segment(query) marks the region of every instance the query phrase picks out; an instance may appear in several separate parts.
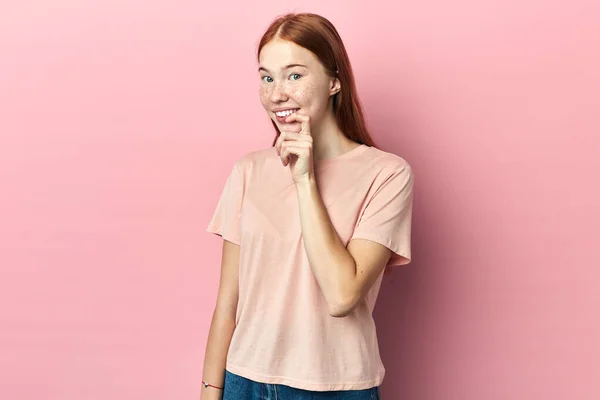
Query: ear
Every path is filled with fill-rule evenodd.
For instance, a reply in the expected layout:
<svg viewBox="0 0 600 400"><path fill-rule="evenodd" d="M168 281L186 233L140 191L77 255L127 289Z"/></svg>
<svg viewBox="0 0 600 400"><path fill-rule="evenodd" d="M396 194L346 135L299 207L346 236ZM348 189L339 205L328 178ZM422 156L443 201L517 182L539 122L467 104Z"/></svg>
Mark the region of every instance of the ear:
<svg viewBox="0 0 600 400"><path fill-rule="evenodd" d="M330 96L331 96L337 93L341 90L341 84L338 78L334 78L331 80L330 89Z"/></svg>

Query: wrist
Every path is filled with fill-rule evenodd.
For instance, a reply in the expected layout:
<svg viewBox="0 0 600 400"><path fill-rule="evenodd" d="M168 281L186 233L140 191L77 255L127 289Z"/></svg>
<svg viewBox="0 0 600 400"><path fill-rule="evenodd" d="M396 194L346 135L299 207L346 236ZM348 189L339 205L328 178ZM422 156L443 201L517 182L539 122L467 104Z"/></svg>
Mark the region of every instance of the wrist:
<svg viewBox="0 0 600 400"><path fill-rule="evenodd" d="M205 388L210 388L218 390L223 390L222 384L221 386L211 384L203 380L202 382L202 386Z"/></svg>
<svg viewBox="0 0 600 400"><path fill-rule="evenodd" d="M310 174L295 180L294 181L294 182L297 188L309 189L317 187L316 182L314 175Z"/></svg>

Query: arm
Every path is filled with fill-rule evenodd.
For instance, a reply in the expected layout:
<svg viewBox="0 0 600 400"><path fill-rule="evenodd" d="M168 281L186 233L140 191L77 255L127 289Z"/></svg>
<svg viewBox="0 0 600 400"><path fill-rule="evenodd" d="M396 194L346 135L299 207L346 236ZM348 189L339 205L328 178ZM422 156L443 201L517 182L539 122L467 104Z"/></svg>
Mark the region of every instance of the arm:
<svg viewBox="0 0 600 400"><path fill-rule="evenodd" d="M296 183L299 206L301 225L304 244L312 270L329 306L329 314L335 317L343 317L350 313L371 287L389 260L392 252L386 247L378 243L364 239L352 239L346 248L342 243L330 219L317 188L316 181L312 178Z"/></svg>
<svg viewBox="0 0 600 400"><path fill-rule="evenodd" d="M213 314L206 347L203 372L203 380L218 387L223 387L227 354L234 330L239 291L238 284L240 246L223 239L220 286L218 293L217 303ZM200 400L220 400L222 396L222 390L202 385Z"/></svg>
<svg viewBox="0 0 600 400"><path fill-rule="evenodd" d="M360 238L356 237L349 241L347 248L343 245L330 219L317 188L312 158L313 140L310 130L310 117L299 113L293 113L287 117L286 122L300 122L301 126L294 131L281 131L275 146L284 166L289 165L298 194L301 226L304 244L312 271L329 306L329 314L335 317L343 317L350 313L369 290L392 256L392 251L376 240L370 240L373 236ZM393 208L397 208L396 212L400 217L405 209L406 194L401 195L394 190L391 195L387 195L382 198L383 203L376 206L374 211L391 203ZM384 221L374 219L376 227L388 232L397 228L391 222L398 220L383 213ZM404 220L411 216L405 213ZM409 254L405 246L404 253ZM409 260L405 257L404 264Z"/></svg>

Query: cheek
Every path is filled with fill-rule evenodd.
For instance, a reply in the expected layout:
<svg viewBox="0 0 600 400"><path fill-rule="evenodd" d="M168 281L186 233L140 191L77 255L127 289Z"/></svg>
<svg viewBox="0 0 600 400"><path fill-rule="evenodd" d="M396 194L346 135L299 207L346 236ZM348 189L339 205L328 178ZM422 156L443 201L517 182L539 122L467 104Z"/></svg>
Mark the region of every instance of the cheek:
<svg viewBox="0 0 600 400"><path fill-rule="evenodd" d="M308 105L313 103L317 100L315 96L316 91L314 86L308 86L297 87L290 90L289 95L294 99L303 105Z"/></svg>
<svg viewBox="0 0 600 400"><path fill-rule="evenodd" d="M308 85L297 88L292 96L302 105L310 109L313 113L317 114L321 113L322 108L326 107L327 101L326 97L319 88L318 86L314 85Z"/></svg>
<svg viewBox="0 0 600 400"><path fill-rule="evenodd" d="M263 86L262 85L259 89L259 98L263 106L266 107L268 103L269 93L268 89Z"/></svg>

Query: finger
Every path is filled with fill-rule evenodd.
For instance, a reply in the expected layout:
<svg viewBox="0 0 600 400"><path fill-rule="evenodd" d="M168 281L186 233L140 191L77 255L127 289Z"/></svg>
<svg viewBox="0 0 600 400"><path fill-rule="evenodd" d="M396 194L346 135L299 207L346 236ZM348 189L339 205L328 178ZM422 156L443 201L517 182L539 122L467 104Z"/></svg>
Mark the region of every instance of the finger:
<svg viewBox="0 0 600 400"><path fill-rule="evenodd" d="M286 131L284 136L281 141L283 142L286 141L303 141L312 142L312 137L308 135L294 132L290 132Z"/></svg>
<svg viewBox="0 0 600 400"><path fill-rule="evenodd" d="M280 131L280 133L275 143L275 146L277 154L280 155L281 153L281 145L284 141L289 140L289 136L292 134L296 134L297 136L297 133L286 131Z"/></svg>
<svg viewBox="0 0 600 400"><path fill-rule="evenodd" d="M296 156L296 157L304 159L309 157L309 151L306 146L296 145L292 145L290 146L286 146L282 153L282 159L283 165L288 165L290 161L291 157Z"/></svg>
<svg viewBox="0 0 600 400"><path fill-rule="evenodd" d="M309 116L303 114L295 113L291 113L286 119L286 123L296 121L301 123L300 133L306 134L310 134L309 125L310 120Z"/></svg>
<svg viewBox="0 0 600 400"><path fill-rule="evenodd" d="M303 131L307 122L308 122L308 116L302 114L296 113L292 113L286 118L285 122L288 123L299 122L300 124L300 131Z"/></svg>
<svg viewBox="0 0 600 400"><path fill-rule="evenodd" d="M290 158L283 155L283 151L285 146L290 146L296 143L302 145L307 145L309 149L312 147L313 139L311 135L302 134L291 132L282 132L282 133L276 142L278 156L281 158L283 165L287 165L287 161L288 163Z"/></svg>
<svg viewBox="0 0 600 400"><path fill-rule="evenodd" d="M284 143L297 142L306 142L312 144L313 140L312 136L305 134L296 133L292 132L283 132L279 136L277 140L275 145L277 153L280 157L281 153L282 146Z"/></svg>
<svg viewBox="0 0 600 400"><path fill-rule="evenodd" d="M285 138L284 132L280 132L275 143L275 147L277 155L279 156L280 155L281 143L283 142L284 136Z"/></svg>
<svg viewBox="0 0 600 400"><path fill-rule="evenodd" d="M289 163L290 159L289 160L290 154L287 148L291 145L291 141L283 141L281 144L280 150L280 154L279 154L282 164L283 165L285 166Z"/></svg>
<svg viewBox="0 0 600 400"><path fill-rule="evenodd" d="M307 115L296 112L294 113L293 113L288 116L285 121L288 122L298 121L299 122L309 122L309 116Z"/></svg>
<svg viewBox="0 0 600 400"><path fill-rule="evenodd" d="M282 152L281 157L283 165L287 165L289 162L291 156L294 155L300 158L308 158L310 155L310 149L311 145L307 142L285 142L282 148Z"/></svg>

